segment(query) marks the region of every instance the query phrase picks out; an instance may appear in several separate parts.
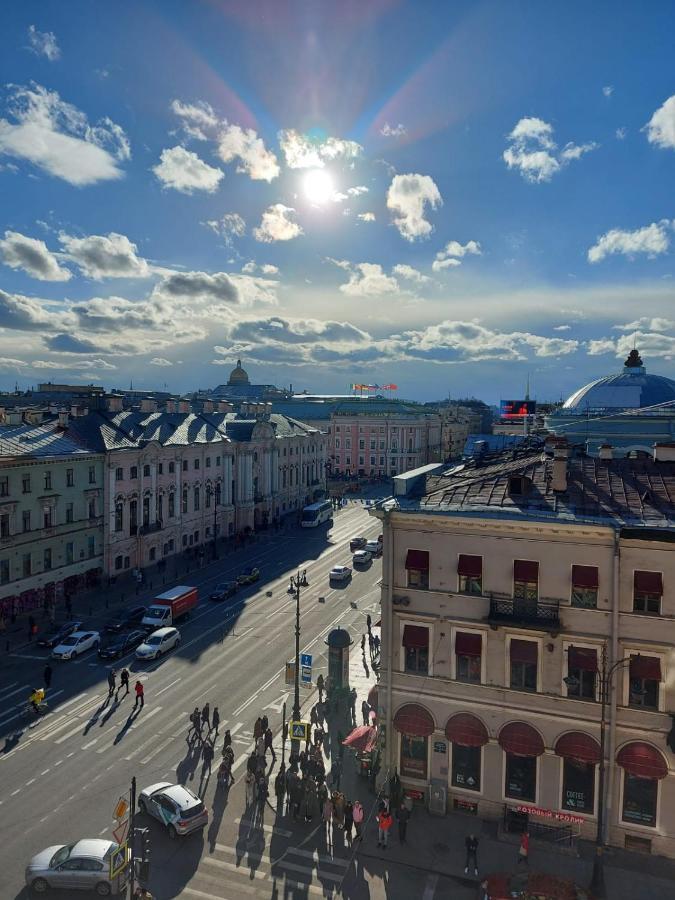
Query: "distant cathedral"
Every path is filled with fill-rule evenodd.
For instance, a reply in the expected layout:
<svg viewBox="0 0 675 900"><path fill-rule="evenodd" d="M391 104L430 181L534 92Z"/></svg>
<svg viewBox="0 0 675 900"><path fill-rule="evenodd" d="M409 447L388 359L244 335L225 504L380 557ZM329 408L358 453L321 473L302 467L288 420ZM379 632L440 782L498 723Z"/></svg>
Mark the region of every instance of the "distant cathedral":
<svg viewBox="0 0 675 900"><path fill-rule="evenodd" d="M248 374L242 366L242 360L238 358L236 367L231 371L227 383L216 386L211 395L217 399L248 401L258 401L280 399L285 399L292 396L291 392L270 384L251 384Z"/></svg>
<svg viewBox="0 0 675 900"><path fill-rule="evenodd" d="M238 359L236 367L231 372L227 384L228 386L241 385L249 385L250 383L248 375L241 365L241 359Z"/></svg>

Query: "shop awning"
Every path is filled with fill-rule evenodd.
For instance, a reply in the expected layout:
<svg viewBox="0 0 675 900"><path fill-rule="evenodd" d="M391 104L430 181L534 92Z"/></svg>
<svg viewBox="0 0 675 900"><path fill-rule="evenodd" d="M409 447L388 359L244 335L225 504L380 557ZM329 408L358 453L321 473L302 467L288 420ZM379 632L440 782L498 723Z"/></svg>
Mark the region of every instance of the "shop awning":
<svg viewBox="0 0 675 900"><path fill-rule="evenodd" d="M642 778L659 779L665 778L668 772L668 767L662 755L657 749L646 743L637 741L628 744L621 748L617 756L617 764L631 775Z"/></svg>
<svg viewBox="0 0 675 900"><path fill-rule="evenodd" d="M510 643L510 656L511 662L527 663L536 664L538 655L538 644L533 641L528 641L512 639Z"/></svg>
<svg viewBox="0 0 675 900"><path fill-rule="evenodd" d="M407 549L405 567L407 570L428 571L429 569L429 552L421 550Z"/></svg>
<svg viewBox="0 0 675 900"><path fill-rule="evenodd" d="M445 733L448 740L461 746L470 747L482 747L488 742L489 738L487 730L484 724L476 717L467 713L459 713L450 718L446 724Z"/></svg>
<svg viewBox="0 0 675 900"><path fill-rule="evenodd" d="M343 741L343 745L360 752L370 752L376 748L377 744L377 727L368 725L363 725L355 728Z"/></svg>
<svg viewBox="0 0 675 900"><path fill-rule="evenodd" d="M435 725L432 717L428 711L423 707L417 704L406 704L400 708L395 714L393 722L394 728L400 733L412 736L427 737L433 733L435 729Z"/></svg>
<svg viewBox="0 0 675 900"><path fill-rule="evenodd" d="M482 638L480 634L461 632L457 632L455 640L455 651L457 655L470 656L476 656L480 657L482 652Z"/></svg>
<svg viewBox="0 0 675 900"><path fill-rule="evenodd" d="M578 565L573 565L572 570L572 586L585 589L597 589L599 583L598 572L598 568L594 566Z"/></svg>
<svg viewBox="0 0 675 900"><path fill-rule="evenodd" d="M570 646L568 650L568 669L580 669L585 671L598 672L597 651L594 649Z"/></svg>
<svg viewBox="0 0 675 900"><path fill-rule="evenodd" d="M663 585L662 574L658 572L636 570L634 573L634 588L636 592L661 596L663 593Z"/></svg>
<svg viewBox="0 0 675 900"><path fill-rule="evenodd" d="M572 759L588 763L597 764L600 760L600 747L598 742L590 736L581 732L569 732L560 737L555 746L555 753L560 757Z"/></svg>
<svg viewBox="0 0 675 900"><path fill-rule="evenodd" d="M519 560L515 560L513 568L514 578L515 581L534 582L538 581L539 563L535 561Z"/></svg>
<svg viewBox="0 0 675 900"><path fill-rule="evenodd" d="M429 642L429 629L421 626L411 625L405 625L404 627L402 643L404 647L411 649L419 649L428 648Z"/></svg>
<svg viewBox="0 0 675 900"><path fill-rule="evenodd" d="M527 757L534 757L542 755L544 751L544 743L539 733L529 724L522 722L513 722L503 727L499 734L498 741L504 751L513 755Z"/></svg>
<svg viewBox="0 0 675 900"><path fill-rule="evenodd" d="M482 577L482 556L460 554L458 560L458 575L463 576L474 577L478 578Z"/></svg>
<svg viewBox="0 0 675 900"><path fill-rule="evenodd" d="M660 682L662 679L660 659L656 657L637 655L632 655L630 661L630 677L636 679L641 679L652 680Z"/></svg>

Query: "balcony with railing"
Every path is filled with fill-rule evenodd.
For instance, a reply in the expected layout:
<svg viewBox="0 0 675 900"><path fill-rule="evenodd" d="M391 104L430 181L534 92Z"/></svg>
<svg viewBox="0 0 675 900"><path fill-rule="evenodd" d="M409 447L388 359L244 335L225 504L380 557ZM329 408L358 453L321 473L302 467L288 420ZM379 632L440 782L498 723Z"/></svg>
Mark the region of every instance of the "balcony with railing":
<svg viewBox="0 0 675 900"><path fill-rule="evenodd" d="M559 630L561 626L560 615L560 600L556 598L515 598L507 595L491 594L488 621L492 625L509 624L544 630Z"/></svg>

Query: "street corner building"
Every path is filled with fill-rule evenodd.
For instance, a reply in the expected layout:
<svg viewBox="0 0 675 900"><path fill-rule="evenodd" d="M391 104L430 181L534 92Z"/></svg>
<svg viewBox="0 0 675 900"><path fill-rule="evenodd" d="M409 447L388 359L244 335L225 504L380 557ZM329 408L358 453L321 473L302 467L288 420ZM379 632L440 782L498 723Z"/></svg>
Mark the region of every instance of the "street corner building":
<svg viewBox="0 0 675 900"><path fill-rule="evenodd" d="M382 680L378 694L383 736L382 776L399 771L404 787L439 812L461 810L502 823L504 828L557 829L558 838L595 837L599 812L607 843L675 858L675 494L675 444L655 444L650 455L634 452L617 459L608 445L596 457L560 438L529 438L510 452L489 453L455 466L427 466L394 478L394 495L371 510L383 523Z"/></svg>

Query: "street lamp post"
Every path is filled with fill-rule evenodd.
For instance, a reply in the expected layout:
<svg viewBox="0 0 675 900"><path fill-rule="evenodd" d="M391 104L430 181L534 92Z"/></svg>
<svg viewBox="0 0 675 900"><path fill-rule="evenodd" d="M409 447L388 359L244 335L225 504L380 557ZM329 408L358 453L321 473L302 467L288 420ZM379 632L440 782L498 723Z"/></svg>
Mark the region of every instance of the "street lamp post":
<svg viewBox="0 0 675 900"><path fill-rule="evenodd" d="M217 520L218 498L219 500L218 492L214 489L213 493L214 505L213 539L213 559L214 561L218 559L217 544Z"/></svg>
<svg viewBox="0 0 675 900"><path fill-rule="evenodd" d="M291 586L293 589L296 601L295 632L295 661L294 684L294 700L292 714L292 721L296 722L300 721L301 716L299 679L300 673L300 601L301 579L299 570L295 577L291 577ZM297 762L300 754L300 740L291 735L291 742L290 763Z"/></svg>

